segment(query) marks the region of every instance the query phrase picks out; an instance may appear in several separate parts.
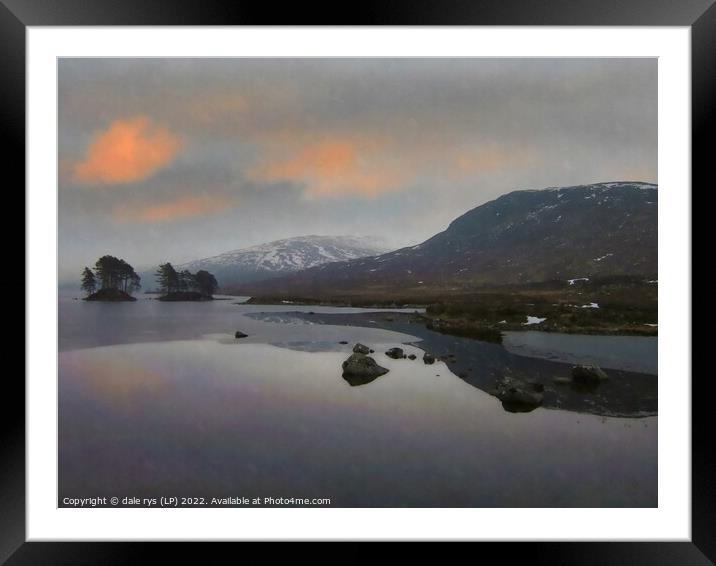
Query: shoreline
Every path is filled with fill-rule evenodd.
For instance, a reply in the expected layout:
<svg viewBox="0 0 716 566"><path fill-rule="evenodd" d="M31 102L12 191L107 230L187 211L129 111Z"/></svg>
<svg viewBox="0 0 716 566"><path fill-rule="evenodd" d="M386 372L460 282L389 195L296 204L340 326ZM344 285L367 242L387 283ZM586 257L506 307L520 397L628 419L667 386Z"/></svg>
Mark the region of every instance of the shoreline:
<svg viewBox="0 0 716 566"><path fill-rule="evenodd" d="M553 333L613 336L633 336L658 337L658 326L650 323L641 324L631 323L626 324L612 323L608 326L589 325L579 324L562 321L555 323L548 316L540 323L530 322L535 318L530 311L520 315L512 314L500 320L493 320L500 316L493 316L491 321L470 319L465 317L431 313L432 303L391 304L359 301L328 301L263 299L259 297L252 297L245 302L236 304L246 304L288 307L294 306L307 307L358 308L385 310L387 312L397 309L421 309L427 312L416 312L414 316L419 316L427 323L433 323L442 333L468 337L474 334L476 338L488 339L490 332L523 332L535 331Z"/></svg>
<svg viewBox="0 0 716 566"><path fill-rule="evenodd" d="M509 351L500 344L444 334L429 329L415 314L391 312L349 313L337 313L327 314L297 311L286 311L294 318L316 324L326 324L338 326L358 326L384 329L414 336L420 340L407 343L435 356L436 360L444 362L452 373L467 383L494 396L499 382L506 376L541 383L544 387L543 409L559 409L608 417L635 418L658 416L657 376L653 374L607 368L603 368L610 379L591 392L560 381L570 376L572 364L534 357L523 356ZM424 364L421 359L405 362ZM260 318L262 313L248 315Z"/></svg>

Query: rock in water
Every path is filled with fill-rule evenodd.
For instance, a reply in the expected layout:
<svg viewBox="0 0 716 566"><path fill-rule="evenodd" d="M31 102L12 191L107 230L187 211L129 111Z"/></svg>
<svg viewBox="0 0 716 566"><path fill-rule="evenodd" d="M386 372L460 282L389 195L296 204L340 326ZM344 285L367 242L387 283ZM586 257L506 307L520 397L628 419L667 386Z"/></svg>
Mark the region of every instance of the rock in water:
<svg viewBox="0 0 716 566"><path fill-rule="evenodd" d="M423 360L425 364L430 365L434 363L435 359L434 355L431 354L426 352L425 354L424 352Z"/></svg>
<svg viewBox="0 0 716 566"><path fill-rule="evenodd" d="M608 379L608 377L604 371L597 366L585 365L579 365L572 368L572 378L575 383L589 385L596 385L603 381Z"/></svg>
<svg viewBox="0 0 716 566"><path fill-rule="evenodd" d="M531 384L514 378L504 377L500 383L496 387L494 394L502 403L505 410L509 412L529 412L542 405L543 399L543 393L538 390L541 384Z"/></svg>
<svg viewBox="0 0 716 566"><path fill-rule="evenodd" d="M343 362L342 366L343 372L342 376L351 386L361 385L369 383L388 372L389 370L378 365L374 359L363 354L355 353Z"/></svg>
<svg viewBox="0 0 716 566"><path fill-rule="evenodd" d="M400 348L394 347L385 352L387 356L394 359L402 359L406 357L402 349Z"/></svg>
<svg viewBox="0 0 716 566"><path fill-rule="evenodd" d="M408 354L408 359L413 360L415 360L417 356L414 354L410 354L409 356Z"/></svg>
<svg viewBox="0 0 716 566"><path fill-rule="evenodd" d="M236 331L235 334L235 338L238 339L243 338L248 336L248 335L240 331Z"/></svg>
<svg viewBox="0 0 716 566"><path fill-rule="evenodd" d="M370 349L366 346L360 343L357 343L353 348L353 352L356 353L366 355L370 353Z"/></svg>

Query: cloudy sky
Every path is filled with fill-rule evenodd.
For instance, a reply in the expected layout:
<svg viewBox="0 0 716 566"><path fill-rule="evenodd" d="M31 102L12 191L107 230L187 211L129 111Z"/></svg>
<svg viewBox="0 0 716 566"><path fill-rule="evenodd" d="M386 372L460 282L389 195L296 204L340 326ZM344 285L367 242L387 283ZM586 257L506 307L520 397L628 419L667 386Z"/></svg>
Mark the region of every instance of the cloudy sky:
<svg viewBox="0 0 716 566"><path fill-rule="evenodd" d="M76 279L81 269L106 253L122 257L139 269L167 261L178 263L277 239L308 234L379 236L394 247L418 243L444 228L459 214L511 190L618 180L657 181L657 60L651 59L436 59L60 59L59 64L59 215L60 279Z"/></svg>

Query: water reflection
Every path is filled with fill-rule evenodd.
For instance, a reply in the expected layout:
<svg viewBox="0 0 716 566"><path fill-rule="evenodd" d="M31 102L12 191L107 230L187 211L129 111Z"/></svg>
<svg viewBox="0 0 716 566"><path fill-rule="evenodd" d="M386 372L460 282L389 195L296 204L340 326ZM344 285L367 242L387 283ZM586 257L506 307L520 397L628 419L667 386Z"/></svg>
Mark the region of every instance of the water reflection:
<svg viewBox="0 0 716 566"><path fill-rule="evenodd" d="M113 310L79 301L60 311L59 402L59 497L182 495L200 497L331 497L334 506L565 506L655 506L657 502L657 418L632 420L541 409L521 414L506 413L498 399L471 385L468 380L482 378L477 364L467 378L457 376L442 359L426 366L415 334L376 328L278 324L243 316L268 307L186 303L160 304L149 300ZM342 378L342 365L357 341L372 346L376 362L390 371L366 385L356 387ZM397 345L418 359L390 359L384 352ZM96 334L98 312L115 331ZM237 341L233 336L240 329L250 336Z"/></svg>
<svg viewBox="0 0 716 566"><path fill-rule="evenodd" d="M499 344L441 334L429 329L410 313L363 313L323 312L309 316L305 313L297 312L279 315L284 322L275 327L297 327L290 322L309 319L325 333L335 328L341 337L350 332L395 332L393 339L414 344L447 362L452 372L469 384L485 392L496 393L504 379L540 384L543 389L541 407L593 413L600 415L640 417L657 414L658 402L658 382L655 375L614 369L607 370L610 379L593 388L576 385L564 387L563 381L571 382L572 364L515 354ZM619 337L610 336L601 338L620 339L620 350L628 352L630 343L642 337L623 336ZM250 315L253 320L277 319L272 315L255 313ZM641 358L649 358L651 350L646 350ZM577 357L572 362L582 363ZM514 403L509 403L509 408L514 409Z"/></svg>
<svg viewBox="0 0 716 566"><path fill-rule="evenodd" d="M63 352L60 357L60 496L143 495L172 492L198 496L222 495L331 497L337 506L646 506L656 504L656 419L646 419L627 429L623 420L543 410L523 415L505 414L498 400L456 378L442 361L428 367L419 360L393 360L380 352L393 344L383 344L374 357L390 372L366 387L352 387L340 377L344 351L314 353L260 344L242 344L230 348L214 341L195 340L107 347ZM405 345L406 354L419 350Z"/></svg>

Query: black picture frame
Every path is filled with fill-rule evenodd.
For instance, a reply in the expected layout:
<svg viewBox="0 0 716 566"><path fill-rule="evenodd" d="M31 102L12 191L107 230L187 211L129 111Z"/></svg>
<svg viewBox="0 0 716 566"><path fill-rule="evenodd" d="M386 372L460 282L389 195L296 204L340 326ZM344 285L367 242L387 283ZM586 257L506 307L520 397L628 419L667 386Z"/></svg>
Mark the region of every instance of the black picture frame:
<svg viewBox="0 0 716 566"><path fill-rule="evenodd" d="M540 2L525 0L477 0L361 2L354 11L338 8L335 12L321 4L287 3L278 9L270 3L160 0L0 0L0 63L3 77L0 99L1 136L5 139L5 166L11 177L6 188L25 186L25 35L27 26L150 25L436 25L689 26L692 32L692 185L706 180L708 136L713 131L716 85L716 9L711 0L555 0ZM501 560L526 559L539 564L676 564L683 566L716 563L716 462L707 419L709 412L708 375L705 380L692 382L692 537L690 542L485 543L499 551ZM5 373L0 450L0 562L14 566L26 564L93 564L142 563L148 561L149 551L162 553L162 560L171 561L171 553L179 551L184 559L210 564L214 546L183 544L178 547L155 543L51 543L25 542L25 388L18 371ZM305 555L315 560L315 549L291 545L291 559ZM341 552L341 560L359 558L366 545L347 553Z"/></svg>

